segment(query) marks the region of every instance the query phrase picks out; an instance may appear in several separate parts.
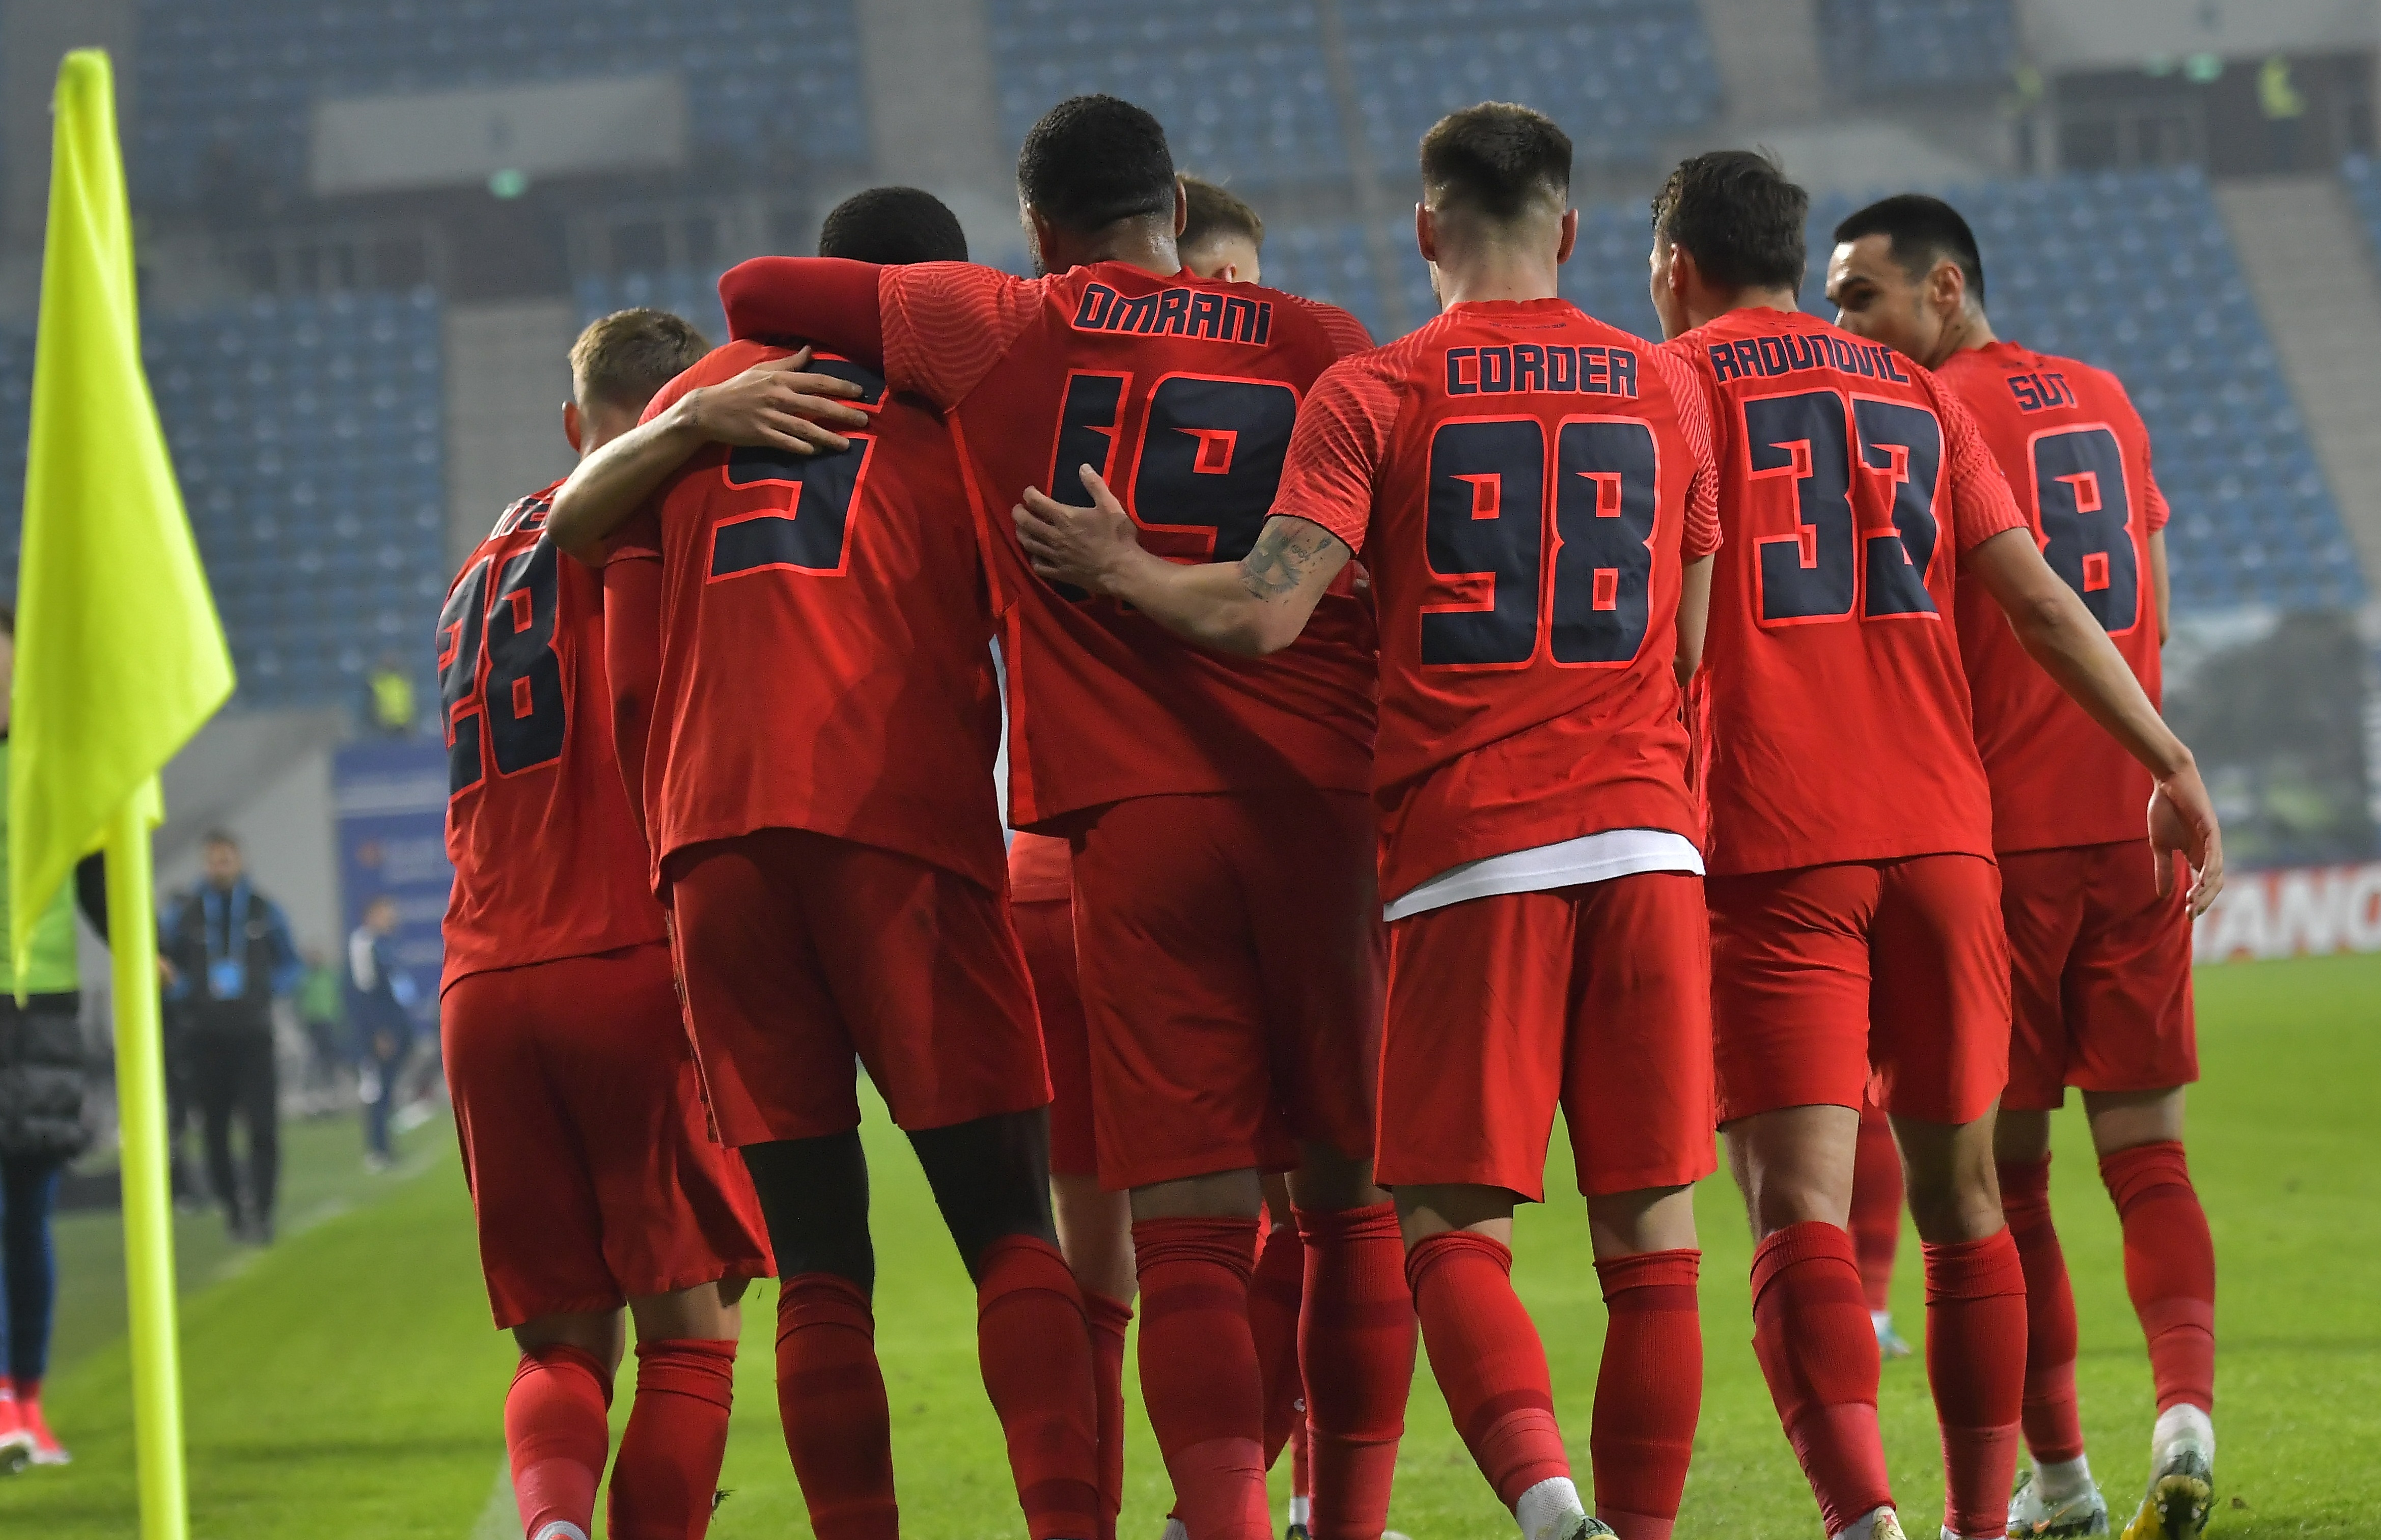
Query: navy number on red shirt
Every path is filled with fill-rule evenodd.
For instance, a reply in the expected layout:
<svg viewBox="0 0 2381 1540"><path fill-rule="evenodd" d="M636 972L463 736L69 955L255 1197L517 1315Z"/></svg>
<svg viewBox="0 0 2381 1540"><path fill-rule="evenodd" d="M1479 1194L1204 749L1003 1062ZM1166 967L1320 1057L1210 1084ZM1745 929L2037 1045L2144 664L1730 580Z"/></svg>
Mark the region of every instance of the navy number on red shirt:
<svg viewBox="0 0 2381 1540"><path fill-rule="evenodd" d="M481 695L478 688L482 649L486 585L491 562L480 559L466 571L446 600L438 623L438 666L446 740L449 754L450 797L478 784L482 776Z"/></svg>
<svg viewBox="0 0 2381 1540"><path fill-rule="evenodd" d="M873 434L847 432L849 447L837 452L800 455L771 446L741 446L732 449L724 472L729 486L784 488L785 504L719 521L712 529L709 581L765 570L781 570L820 575L845 573L850 514L873 455ZM853 382L863 388L858 404L873 408L883 400L884 384L878 375L847 360L813 360L812 371Z"/></svg>
<svg viewBox="0 0 2381 1540"><path fill-rule="evenodd" d="M492 559L477 560L457 583L442 610L438 629L441 697L449 757L450 797L480 783L484 774L483 737L498 774L509 775L555 762L563 750L568 717L558 657L553 646L557 618L557 550L550 538L541 537L533 547L507 560L499 571Z"/></svg>
<svg viewBox="0 0 2381 1540"><path fill-rule="evenodd" d="M1797 532L1755 539L1760 621L1768 626L1850 619L1864 576L1865 595L1857 608L1865 618L1935 614L1938 607L1924 583L1940 534L1932 506L1942 457L1941 425L1932 412L1918 406L1863 397L1850 403L1838 391L1821 390L1746 400L1741 410L1752 478L1788 478L1795 485ZM1853 432L1861 471L1889 482L1893 530L1855 538Z"/></svg>
<svg viewBox="0 0 2381 1540"><path fill-rule="evenodd" d="M2139 565L2130 525L2131 504L2121 448L2111 429L2094 425L2043 434L2033 441L2032 454L2037 519L2045 542L2044 555L2048 564L2081 597L2106 631L2120 633L2131 630L2139 620Z"/></svg>
<svg viewBox="0 0 2381 1540"><path fill-rule="evenodd" d="M488 668L482 698L486 728L497 773L507 776L558 760L564 748L566 713L558 655L553 647L557 617L557 550L551 538L541 537L531 550L511 558L498 574L484 629Z"/></svg>
<svg viewBox="0 0 2381 1540"><path fill-rule="evenodd" d="M1421 617L1422 662L1432 667L1524 666L1536 656L1542 629L1556 664L1625 664L1635 659L1648 632L1658 462L1652 430L1640 422L1599 420L1567 422L1557 432L1550 500L1545 428L1534 419L1447 422L1434 433L1429 456L1426 558L1434 577L1485 590L1471 605L1426 606ZM1552 581L1545 581L1551 511Z"/></svg>

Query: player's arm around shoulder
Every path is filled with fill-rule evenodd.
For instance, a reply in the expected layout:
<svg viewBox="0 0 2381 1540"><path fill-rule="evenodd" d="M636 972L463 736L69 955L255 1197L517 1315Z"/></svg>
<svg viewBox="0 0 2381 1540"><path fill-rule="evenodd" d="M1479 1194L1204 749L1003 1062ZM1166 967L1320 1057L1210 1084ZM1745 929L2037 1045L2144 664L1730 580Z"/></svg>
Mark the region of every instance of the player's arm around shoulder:
<svg viewBox="0 0 2381 1540"><path fill-rule="evenodd" d="M682 377L655 399L643 422L588 453L554 495L546 527L566 554L600 566L608 538L696 451L711 444L773 447L800 457L848 449L849 442L835 430L865 428L869 416L848 403L864 391L849 380L809 372L810 348L760 362L718 384L688 386Z"/></svg>

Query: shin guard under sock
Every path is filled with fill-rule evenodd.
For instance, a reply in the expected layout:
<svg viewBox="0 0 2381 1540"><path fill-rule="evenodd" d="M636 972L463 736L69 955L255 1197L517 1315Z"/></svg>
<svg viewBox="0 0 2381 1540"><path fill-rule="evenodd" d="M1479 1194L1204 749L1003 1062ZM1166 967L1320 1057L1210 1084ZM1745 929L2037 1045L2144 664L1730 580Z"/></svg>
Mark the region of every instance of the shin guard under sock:
<svg viewBox="0 0 2381 1540"><path fill-rule="evenodd" d="M1264 1236L1250 1287L1251 1328L1263 1378L1264 1412L1263 1458L1269 1472L1303 1412L1303 1390L1300 1363L1300 1319L1307 1263L1299 1229L1285 1216Z"/></svg>
<svg viewBox="0 0 2381 1540"><path fill-rule="evenodd" d="M1780 1228L1757 1245L1752 1266L1755 1351L1784 1427L1832 1535L1876 1508L1893 1505L1878 1426L1877 1398L1880 1361L1850 1236L1838 1227L1813 1220Z"/></svg>
<svg viewBox="0 0 2381 1540"><path fill-rule="evenodd" d="M869 1301L858 1285L837 1274L811 1272L781 1280L776 1343L778 1403L786 1441L817 1540L898 1540L885 1389L873 1346L873 1321Z"/></svg>
<svg viewBox="0 0 2381 1540"><path fill-rule="evenodd" d="M586 1540L592 1532L595 1498L609 1449L610 1374L596 1357L576 1347L553 1343L523 1353L505 1402L505 1432L514 1488L524 1534L531 1540Z"/></svg>
<svg viewBox="0 0 2381 1540"><path fill-rule="evenodd" d="M1100 1451L1100 1527L1097 1540L1115 1540L1116 1522L1120 1510L1124 1463L1125 1410L1122 1385L1123 1363L1133 1311L1130 1304L1096 1292L1086 1291L1083 1296L1098 1399L1097 1431Z"/></svg>
<svg viewBox="0 0 2381 1540"><path fill-rule="evenodd" d="M1133 1232L1142 1308L1139 1356L1144 1400L1190 1540L1273 1540L1262 1456L1263 1386L1250 1325L1249 1287L1254 1265L1256 1225L1252 1218L1187 1216L1135 1221Z"/></svg>
<svg viewBox="0 0 2381 1540"><path fill-rule="evenodd" d="M1590 1436L1596 1516L1625 1540L1671 1540L1700 1413L1703 1367L1697 1289L1700 1251L1679 1249L1596 1261L1608 1316Z"/></svg>
<svg viewBox="0 0 2381 1540"><path fill-rule="evenodd" d="M1003 1425L1013 1476L1031 1540L1086 1540L1096 1533L1101 1510L1098 1399L1090 1331L1080 1289L1057 1247L1037 1235L1010 1235L995 1241L978 1257L978 1340L980 1365L988 1395Z"/></svg>
<svg viewBox="0 0 2381 1540"><path fill-rule="evenodd" d="M2048 1204L2049 1155L2037 1160L1998 1163L1997 1172L2004 1214L2021 1265L2026 1292L2026 1343L2022 1416L2023 1440L2037 1467L2072 1461L2084 1453L2074 1374L2079 1335L2072 1292Z"/></svg>
<svg viewBox="0 0 2381 1540"><path fill-rule="evenodd" d="M1570 1476L1570 1468L1553 1408L1550 1376L1540 1336L1510 1284L1510 1249L1488 1237L1461 1229L1428 1236L1409 1250L1405 1269L1430 1362L1455 1424L1483 1473L1508 1509L1542 1481Z"/></svg>
<svg viewBox="0 0 2381 1540"><path fill-rule="evenodd" d="M733 1339L681 1339L637 1344L637 1379L630 1414L615 1461L607 1497L608 1540L698 1540L707 1532L727 1435L737 1344Z"/></svg>
<svg viewBox="0 0 2381 1540"><path fill-rule="evenodd" d="M2122 1220L2126 1285L2146 1338L2160 1413L2182 1403L2213 1412L2216 1265L2207 1221L2190 1178L2182 1143L2165 1140L2116 1152L2100 1159L2101 1175Z"/></svg>
<svg viewBox="0 0 2381 1540"><path fill-rule="evenodd" d="M1927 1302L1926 1362L1940 1427L1946 1472L1945 1527L1957 1536L2001 1535L2006 1528L2008 1500L2015 1473L2025 1379L2026 1281L2015 1242L2006 1228L1982 1239L1923 1246Z"/></svg>
<svg viewBox="0 0 2381 1540"><path fill-rule="evenodd" d="M1418 1325L1405 1270L1405 1252L1395 1206L1386 1202L1346 1211L1299 1211L1297 1220L1304 1244L1306 1308L1300 1316L1300 1354L1304 1375L1313 1502L1310 1528L1314 1540L1374 1540L1385 1529L1416 1354Z"/></svg>

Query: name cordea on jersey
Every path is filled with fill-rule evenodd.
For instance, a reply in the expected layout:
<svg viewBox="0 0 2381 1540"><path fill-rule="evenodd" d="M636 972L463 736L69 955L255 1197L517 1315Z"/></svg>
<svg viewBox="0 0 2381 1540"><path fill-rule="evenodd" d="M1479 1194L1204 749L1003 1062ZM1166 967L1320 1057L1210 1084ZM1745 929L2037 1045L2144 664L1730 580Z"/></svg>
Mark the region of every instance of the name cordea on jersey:
<svg viewBox="0 0 2381 1540"><path fill-rule="evenodd" d="M1448 396L1545 392L1598 394L1635 398L1638 395L1638 358L1632 350L1620 347L1516 345L1451 348L1445 351L1446 391Z"/></svg>
<svg viewBox="0 0 2381 1540"><path fill-rule="evenodd" d="M1070 324L1082 331L1169 336L1263 346L1269 343L1273 307L1270 301L1186 287L1169 287L1129 298L1107 286L1093 282L1085 287Z"/></svg>

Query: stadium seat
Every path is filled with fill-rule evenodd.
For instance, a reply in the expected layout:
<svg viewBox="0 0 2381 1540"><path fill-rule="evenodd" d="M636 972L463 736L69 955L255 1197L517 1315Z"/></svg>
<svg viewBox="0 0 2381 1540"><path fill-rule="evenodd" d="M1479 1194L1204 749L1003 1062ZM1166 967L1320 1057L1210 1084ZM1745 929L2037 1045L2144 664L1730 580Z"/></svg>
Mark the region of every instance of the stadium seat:
<svg viewBox="0 0 2381 1540"><path fill-rule="evenodd" d="M1990 87L2007 81L2018 53L2018 23L2012 0L1821 0L1819 37L1829 71L1838 83L1863 95L1910 93L1952 87Z"/></svg>

